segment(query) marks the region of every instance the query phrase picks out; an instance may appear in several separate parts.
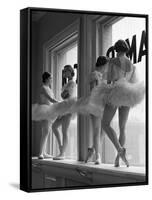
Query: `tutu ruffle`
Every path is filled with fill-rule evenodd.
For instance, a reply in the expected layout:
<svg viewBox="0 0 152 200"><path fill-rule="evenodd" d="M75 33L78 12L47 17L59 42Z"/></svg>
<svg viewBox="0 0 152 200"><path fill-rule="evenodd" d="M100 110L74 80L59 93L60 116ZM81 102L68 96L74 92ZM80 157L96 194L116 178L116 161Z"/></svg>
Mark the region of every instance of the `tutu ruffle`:
<svg viewBox="0 0 152 200"><path fill-rule="evenodd" d="M70 113L71 113L71 108L75 103L77 101L76 98L72 98L58 103L50 104L52 105L38 104L32 104L32 120L35 121L40 121L44 120L53 121L59 116L64 115Z"/></svg>
<svg viewBox="0 0 152 200"><path fill-rule="evenodd" d="M73 104L69 110L70 113L76 113L76 112L80 114L84 114L86 115L91 114L96 116L101 117L104 110L104 106L101 106L101 102L99 106L99 103L98 105L91 101L90 96L86 97L83 97L79 99Z"/></svg>
<svg viewBox="0 0 152 200"><path fill-rule="evenodd" d="M121 79L113 84L107 84L103 83L93 89L90 100L93 104L104 106L102 105L106 104L110 104L117 107L124 106L133 107L140 103L143 99L144 98L145 90L144 82L130 83L125 79Z"/></svg>
<svg viewBox="0 0 152 200"><path fill-rule="evenodd" d="M102 116L104 111L104 107L107 103L108 104L118 107L123 106L133 107L140 103L143 99L144 98L145 90L144 82L133 83L129 83L126 79L122 79L113 84L107 84L103 82L92 90L91 95L85 98L81 98L71 107L70 111L72 112L76 112L84 114L92 114L95 116L102 118Z"/></svg>
<svg viewBox="0 0 152 200"><path fill-rule="evenodd" d="M138 104L143 100L145 92L145 89L144 82L132 83L127 82L125 79L122 79L113 84L107 84L103 82L98 86L93 89L90 96L86 97L83 97L77 100L76 98L71 98L67 100L65 100L59 103L55 103L51 105L42 105L36 104L32 105L32 120L38 121L43 120L55 120L58 116L63 115L70 113L92 114L95 116L102 118L104 107L106 104L110 104L117 107L124 106L133 107Z"/></svg>

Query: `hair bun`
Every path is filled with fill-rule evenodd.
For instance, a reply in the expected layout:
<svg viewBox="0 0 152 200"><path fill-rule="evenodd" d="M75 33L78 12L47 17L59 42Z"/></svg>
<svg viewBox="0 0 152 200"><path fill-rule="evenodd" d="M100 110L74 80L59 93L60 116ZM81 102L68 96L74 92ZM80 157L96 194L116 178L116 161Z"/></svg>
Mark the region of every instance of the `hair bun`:
<svg viewBox="0 0 152 200"><path fill-rule="evenodd" d="M116 51L117 52L128 52L129 48L129 47L126 41L121 39L119 40L114 44L114 48Z"/></svg>
<svg viewBox="0 0 152 200"><path fill-rule="evenodd" d="M70 71L73 77L75 73L74 74L74 70L71 65L65 65L64 68L63 73L67 72L65 71Z"/></svg>
<svg viewBox="0 0 152 200"><path fill-rule="evenodd" d="M42 75L42 82L45 83L47 79L51 77L51 73L47 72L44 72Z"/></svg>
<svg viewBox="0 0 152 200"><path fill-rule="evenodd" d="M98 67L104 65L108 62L108 58L105 56L100 56L97 58L96 67Z"/></svg>

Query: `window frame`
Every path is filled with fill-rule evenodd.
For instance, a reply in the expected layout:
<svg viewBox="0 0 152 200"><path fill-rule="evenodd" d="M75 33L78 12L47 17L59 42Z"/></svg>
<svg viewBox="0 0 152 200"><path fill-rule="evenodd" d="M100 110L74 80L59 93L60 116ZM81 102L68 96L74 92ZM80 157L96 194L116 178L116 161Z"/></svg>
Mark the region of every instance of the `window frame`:
<svg viewBox="0 0 152 200"><path fill-rule="evenodd" d="M58 72L60 71L58 64L57 66L58 60L58 53L67 51L67 50L72 48L72 46L77 45L78 41L78 38L76 33L75 35L74 35L67 39L61 44L55 48L50 52L51 54L52 62L53 64L51 65L54 70L53 73L53 77L55 77L54 82L54 93L57 99L60 97L60 92L61 92L58 87L58 83L61 82L60 79L61 78ZM52 133L53 147L53 151L52 153L56 155L58 155L59 154L58 145L54 135ZM77 150L78 152L78 147ZM57 67L54 67L55 66ZM78 127L77 128L78 130ZM78 156L78 153L77 154Z"/></svg>
<svg viewBox="0 0 152 200"><path fill-rule="evenodd" d="M57 65L57 52L64 50L70 45L72 45L76 43L78 43L79 39L78 34L79 36L79 20L77 20L75 21L60 32L48 41L43 45L43 71L46 71L51 70L51 72L53 75L53 77L56 77L53 81L52 85L53 91L56 97L58 95L57 88L57 83L59 79L58 71L59 69ZM48 140L47 149L51 154L55 154L56 156L59 152L58 147L58 145L55 139L54 140L54 135L52 132L52 130L50 130L49 138ZM77 131L78 129L78 123L77 125ZM77 150L78 152L78 148L77 146ZM50 65L51 67L51 68L49 67ZM78 139L78 134L77 137ZM77 143L78 145L78 140Z"/></svg>

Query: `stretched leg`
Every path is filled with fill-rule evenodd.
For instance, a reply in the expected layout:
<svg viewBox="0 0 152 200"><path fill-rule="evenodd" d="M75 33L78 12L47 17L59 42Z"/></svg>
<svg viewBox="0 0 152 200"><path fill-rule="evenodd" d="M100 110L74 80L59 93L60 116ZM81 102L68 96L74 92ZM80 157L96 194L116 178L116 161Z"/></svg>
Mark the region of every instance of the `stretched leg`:
<svg viewBox="0 0 152 200"><path fill-rule="evenodd" d="M128 119L129 113L130 108L128 107L123 106L119 108L119 131L120 129L119 141L122 147L124 147L126 139L125 128L126 130L126 124ZM118 167L119 165L119 160L120 156L118 154L115 160L115 166Z"/></svg>
<svg viewBox="0 0 152 200"><path fill-rule="evenodd" d="M116 112L117 108L110 105L106 105L105 108L103 116L102 125L103 130L104 130L114 145L118 152L121 157L128 167L128 162L125 156L125 150L120 144L117 138L117 136L115 132L111 126L110 125L111 122Z"/></svg>
<svg viewBox="0 0 152 200"><path fill-rule="evenodd" d="M40 150L39 157L40 159L47 158L51 158L52 156L47 154L46 151L46 146L49 133L49 122L45 120L41 122L42 128L42 136L40 142Z"/></svg>
<svg viewBox="0 0 152 200"><path fill-rule="evenodd" d="M58 129L60 125L61 127L62 123L62 118L64 117L61 117L57 118L54 122L52 126L52 130L56 137L59 147L60 152L60 154L62 149L61 136Z"/></svg>

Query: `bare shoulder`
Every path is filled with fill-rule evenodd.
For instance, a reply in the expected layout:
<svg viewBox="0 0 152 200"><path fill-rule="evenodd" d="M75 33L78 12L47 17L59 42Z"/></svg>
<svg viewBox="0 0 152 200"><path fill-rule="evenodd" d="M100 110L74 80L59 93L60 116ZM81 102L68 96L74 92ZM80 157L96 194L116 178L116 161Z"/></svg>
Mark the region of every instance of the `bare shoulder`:
<svg viewBox="0 0 152 200"><path fill-rule="evenodd" d="M47 94L45 93L50 94L51 90L50 88L43 85L42 84L40 91L42 94Z"/></svg>

